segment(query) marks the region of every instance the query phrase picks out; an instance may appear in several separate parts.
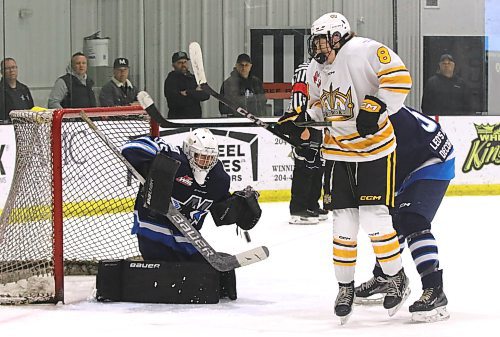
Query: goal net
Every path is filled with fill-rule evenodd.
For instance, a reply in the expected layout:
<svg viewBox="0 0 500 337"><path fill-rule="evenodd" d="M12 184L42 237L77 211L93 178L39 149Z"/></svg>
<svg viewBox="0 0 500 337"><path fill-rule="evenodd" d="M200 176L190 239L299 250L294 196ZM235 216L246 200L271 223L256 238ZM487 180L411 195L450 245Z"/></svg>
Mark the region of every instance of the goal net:
<svg viewBox="0 0 500 337"><path fill-rule="evenodd" d="M40 111L15 111L10 114L15 129L16 145L16 156L15 171L8 198L0 218L0 304L25 303L42 303L64 301L64 273L79 267L81 273L91 273L98 260L129 258L140 255L135 239L130 233L133 220L133 206L138 185L121 162L80 117L81 109L65 109ZM150 120L141 107L124 107L83 109L103 133L118 147L133 138L149 134L158 135L158 126Z"/></svg>

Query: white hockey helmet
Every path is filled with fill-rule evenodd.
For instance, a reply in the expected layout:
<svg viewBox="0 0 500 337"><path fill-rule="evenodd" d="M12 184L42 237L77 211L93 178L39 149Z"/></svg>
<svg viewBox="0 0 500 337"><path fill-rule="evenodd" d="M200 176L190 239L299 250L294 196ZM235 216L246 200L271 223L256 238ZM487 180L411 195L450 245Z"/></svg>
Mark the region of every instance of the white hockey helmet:
<svg viewBox="0 0 500 337"><path fill-rule="evenodd" d="M349 38L351 31L350 25L346 17L339 13L333 12L322 15L321 17L314 21L311 27L311 35L308 42L308 51L310 56L320 63L324 63L326 60L326 56L322 54L317 54L315 44L317 37L322 37L326 38L332 49L337 53L338 51ZM340 43L338 47L334 48L336 43Z"/></svg>
<svg viewBox="0 0 500 337"><path fill-rule="evenodd" d="M215 137L211 132L211 131L205 128L202 128L191 131L183 143L183 151L186 155L189 161L195 180L200 185L204 185L206 177L210 170L216 165L218 158L218 143Z"/></svg>
<svg viewBox="0 0 500 337"><path fill-rule="evenodd" d="M346 17L339 13L333 12L322 15L321 17L314 21L311 27L311 35L328 35L333 36L337 31L341 37L348 35L351 31L350 25Z"/></svg>

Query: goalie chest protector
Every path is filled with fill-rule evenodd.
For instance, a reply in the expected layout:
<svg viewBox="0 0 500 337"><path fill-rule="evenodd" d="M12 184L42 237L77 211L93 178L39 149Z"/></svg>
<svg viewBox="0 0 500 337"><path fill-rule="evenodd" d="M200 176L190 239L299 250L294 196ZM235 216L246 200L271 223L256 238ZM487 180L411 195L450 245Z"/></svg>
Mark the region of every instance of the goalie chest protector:
<svg viewBox="0 0 500 337"><path fill-rule="evenodd" d="M179 263L160 261L137 261L115 260L104 260L99 262L96 284L97 290L95 298L99 301L154 303L191 304L209 304L218 303L220 296L219 292L220 276L219 272L206 263L192 262L185 262Z"/></svg>

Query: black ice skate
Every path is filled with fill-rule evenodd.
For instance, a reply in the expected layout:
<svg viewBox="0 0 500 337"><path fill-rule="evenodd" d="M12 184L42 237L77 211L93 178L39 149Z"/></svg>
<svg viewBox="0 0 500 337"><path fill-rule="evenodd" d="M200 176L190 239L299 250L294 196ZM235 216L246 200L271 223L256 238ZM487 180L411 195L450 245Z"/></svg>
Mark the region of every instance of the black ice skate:
<svg viewBox="0 0 500 337"><path fill-rule="evenodd" d="M317 216L319 221L329 220L328 219L329 210L328 212L327 210L320 208L313 210L309 210L308 208L307 212L314 216Z"/></svg>
<svg viewBox="0 0 500 337"><path fill-rule="evenodd" d="M346 324L349 318L352 313L352 308L354 297L354 282L352 282L347 284L339 283L339 291L335 303L335 315L339 317L342 325Z"/></svg>
<svg viewBox="0 0 500 337"><path fill-rule="evenodd" d="M433 288L425 288L419 300L418 300L408 308L411 314L412 312L412 321L417 322L434 322L447 319L451 316L447 311L446 306L448 302L446 296L443 291L442 286L438 286Z"/></svg>
<svg viewBox="0 0 500 337"><path fill-rule="evenodd" d="M308 211L305 211L301 212L296 212L292 214L288 224L307 225L314 224L318 224L319 222L319 215L316 213Z"/></svg>
<svg viewBox="0 0 500 337"><path fill-rule="evenodd" d="M382 304L383 301L388 290L388 281L385 277L381 276L374 277L367 281L363 283L359 286L355 288L355 295L354 304Z"/></svg>
<svg viewBox="0 0 500 337"><path fill-rule="evenodd" d="M409 287L409 280L405 274L403 268L395 275L387 278L388 282L388 288L387 293L384 299L383 304L384 308L388 310L389 316L393 316L400 308L410 294L411 290Z"/></svg>

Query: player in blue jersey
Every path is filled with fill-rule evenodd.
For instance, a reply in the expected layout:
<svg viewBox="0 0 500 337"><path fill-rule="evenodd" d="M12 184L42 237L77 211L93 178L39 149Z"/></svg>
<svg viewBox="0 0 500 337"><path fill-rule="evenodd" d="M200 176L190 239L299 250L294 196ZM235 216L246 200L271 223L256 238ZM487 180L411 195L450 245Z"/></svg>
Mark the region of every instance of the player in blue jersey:
<svg viewBox="0 0 500 337"><path fill-rule="evenodd" d="M396 192L395 206L391 211L394 227L398 234L401 251L407 243L421 278L423 293L419 300L412 304L409 309L412 314L412 320L426 322L436 321L448 318L449 314L446 309L447 299L443 290L442 270L439 263L437 242L431 231L431 223L438 209L450 182L454 175L455 164L453 146L439 124L432 119L408 107L404 107L389 117L394 127L397 140L396 159ZM378 302L387 293L388 285L387 278L377 262L373 272L373 278L355 288L356 298L355 303Z"/></svg>
<svg viewBox="0 0 500 337"><path fill-rule="evenodd" d="M230 195L230 176L224 171L222 163L218 159L218 144L214 135L207 129L196 129L190 133L184 142L182 147L172 145L157 137L143 137L130 141L123 146L122 153L127 159L143 176L147 176L152 163L158 155L163 154L181 163L173 179L171 202L191 223L197 230L201 230L205 217L210 209L216 225L227 225L235 223L242 229L247 230L253 228L260 217L261 212L257 202L257 193L250 188ZM152 260L173 261L204 261L203 257L196 249L180 232L165 215L156 213L145 207L143 193L139 190L134 209L134 225L131 233L137 235L141 253L145 259ZM219 214L220 210L227 210L227 213ZM223 214L225 219L220 220Z"/></svg>

